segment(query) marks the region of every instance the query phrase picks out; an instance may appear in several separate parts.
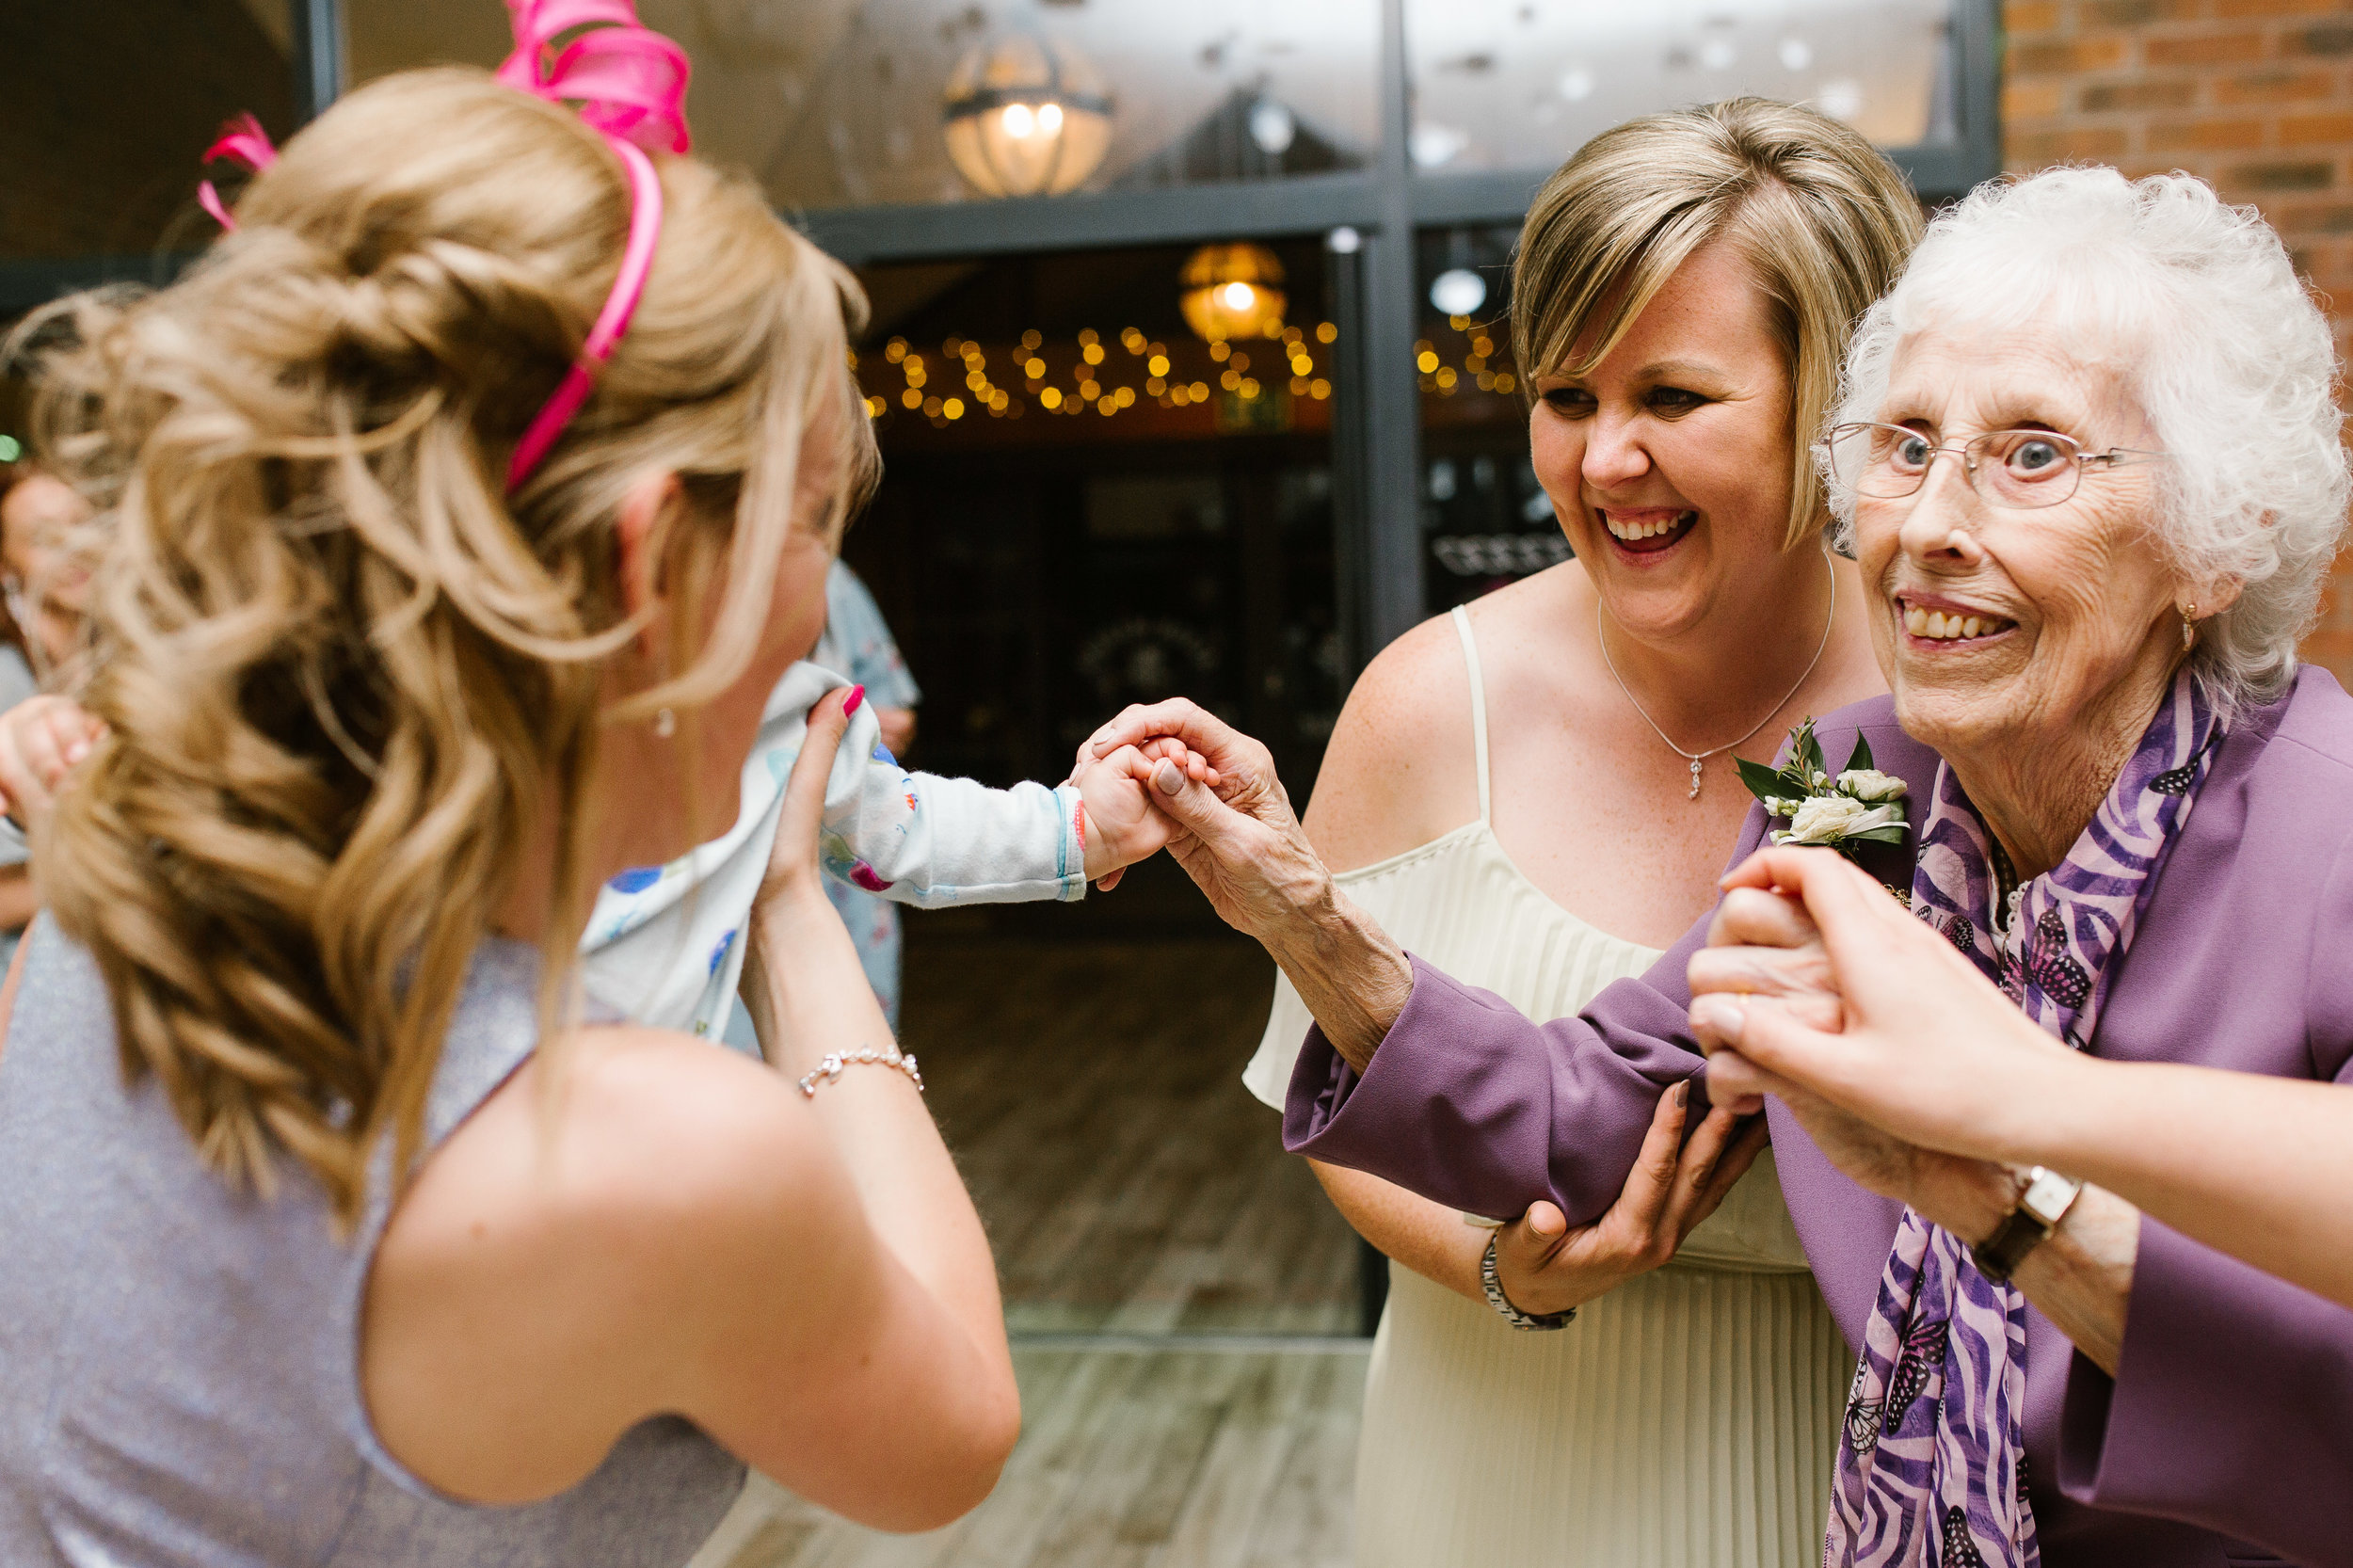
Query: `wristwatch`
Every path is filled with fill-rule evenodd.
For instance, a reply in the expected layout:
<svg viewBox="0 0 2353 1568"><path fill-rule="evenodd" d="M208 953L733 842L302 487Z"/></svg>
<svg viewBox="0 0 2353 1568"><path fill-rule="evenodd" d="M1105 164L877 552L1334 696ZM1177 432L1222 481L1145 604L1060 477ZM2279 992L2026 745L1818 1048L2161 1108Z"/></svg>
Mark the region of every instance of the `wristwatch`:
<svg viewBox="0 0 2353 1568"><path fill-rule="evenodd" d="M1986 1240L1971 1248L1977 1270L1994 1283L2007 1284L2025 1256L2055 1232L2082 1190L2083 1183L2039 1165L2024 1174L2025 1186L2014 1209Z"/></svg>
<svg viewBox="0 0 2353 1568"><path fill-rule="evenodd" d="M1552 1331L1566 1327L1577 1315L1575 1307L1552 1314L1536 1315L1524 1312L1510 1302L1502 1289L1497 1260L1497 1248L1502 1231L1496 1228L1482 1256L1480 1272L1482 1291L1489 1304L1516 1329L1530 1331Z"/></svg>

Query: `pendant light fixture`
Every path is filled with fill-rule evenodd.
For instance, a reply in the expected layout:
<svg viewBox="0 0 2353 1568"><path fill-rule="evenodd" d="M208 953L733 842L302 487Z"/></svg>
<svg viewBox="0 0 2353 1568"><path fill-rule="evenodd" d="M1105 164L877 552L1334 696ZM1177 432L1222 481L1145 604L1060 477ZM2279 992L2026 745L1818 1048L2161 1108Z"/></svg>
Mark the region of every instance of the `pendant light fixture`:
<svg viewBox="0 0 2353 1568"><path fill-rule="evenodd" d="M1196 334L1210 342L1267 336L1280 329L1288 299L1282 286L1286 277L1279 260L1262 245L1244 243L1204 245L1188 259L1180 274L1182 313Z"/></svg>
<svg viewBox="0 0 2353 1568"><path fill-rule="evenodd" d="M943 132L950 155L960 175L982 196L995 198L1060 195L1077 188L1096 170L1109 147L1112 104L1096 69L1069 45L1033 33L1019 33L978 45L965 55L951 74L945 93Z"/></svg>

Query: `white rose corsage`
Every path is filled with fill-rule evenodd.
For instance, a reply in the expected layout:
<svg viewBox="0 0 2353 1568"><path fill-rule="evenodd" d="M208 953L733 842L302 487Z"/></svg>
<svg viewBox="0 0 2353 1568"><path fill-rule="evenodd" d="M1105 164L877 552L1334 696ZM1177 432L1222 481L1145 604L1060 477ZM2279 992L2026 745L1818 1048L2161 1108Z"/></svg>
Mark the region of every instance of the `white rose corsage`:
<svg viewBox="0 0 2353 1568"><path fill-rule="evenodd" d="M1902 844L1909 829L1901 804L1908 788L1902 779L1876 770L1867 741L1859 734L1846 767L1834 776L1828 774L1811 717L1791 731L1785 753L1788 760L1778 769L1735 758L1743 781L1773 818L1785 820L1789 826L1769 832L1774 843L1829 847L1854 859L1853 849L1863 842Z"/></svg>

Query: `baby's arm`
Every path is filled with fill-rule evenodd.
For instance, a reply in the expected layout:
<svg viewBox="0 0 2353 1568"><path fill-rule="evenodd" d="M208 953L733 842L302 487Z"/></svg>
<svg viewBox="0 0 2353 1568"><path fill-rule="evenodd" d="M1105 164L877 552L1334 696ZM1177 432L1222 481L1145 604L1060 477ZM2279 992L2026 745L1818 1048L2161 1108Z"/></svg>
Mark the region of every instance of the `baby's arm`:
<svg viewBox="0 0 2353 1568"><path fill-rule="evenodd" d="M1160 847L1166 834L1148 821L1148 768L1163 751L1194 761L1178 740L1157 741L1095 763L1078 784L1050 789L1030 782L1006 790L901 770L882 746L871 705L859 705L829 776L820 855L831 873L896 902L922 906L1080 898L1088 879L1103 877ZM582 944L588 991L599 1003L639 1021L713 1035L724 1027L744 961L741 931L770 858L785 779L806 736L806 712L842 679L806 662L792 667L774 694L743 774L740 814L731 829L667 865L627 871L600 890Z"/></svg>
<svg viewBox="0 0 2353 1568"><path fill-rule="evenodd" d="M1171 825L1149 803L1150 771L1164 752L1195 761L1178 741L1124 749L1084 770L1077 782L1050 789L1031 782L998 791L969 780L903 772L879 750L868 760L856 798L827 813L826 867L838 876L891 900L928 907L972 903L1080 898L1087 881L1109 878L1164 846Z"/></svg>

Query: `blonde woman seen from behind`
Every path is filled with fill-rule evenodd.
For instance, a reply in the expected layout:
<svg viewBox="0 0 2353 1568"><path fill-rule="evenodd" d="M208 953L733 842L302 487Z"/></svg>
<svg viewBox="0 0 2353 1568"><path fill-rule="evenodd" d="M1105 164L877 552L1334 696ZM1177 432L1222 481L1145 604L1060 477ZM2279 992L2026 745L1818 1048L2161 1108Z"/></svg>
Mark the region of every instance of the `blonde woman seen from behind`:
<svg viewBox="0 0 2353 1568"><path fill-rule="evenodd" d="M1632 121L1594 139L1553 177L1529 212L1515 264L1511 331L1531 384L1531 459L1577 557L1412 632L1374 661L1351 696L1313 795L1305 827L1351 898L1412 952L1542 1019L1571 1015L1610 980L1641 972L1705 910L1751 803L1732 759L1768 760L1795 723L1880 691L1854 568L1824 548L1828 512L1807 450L1833 396L1849 323L1893 280L1920 228L1917 207L1897 172L1854 133L1805 109L1747 100ZM1646 1154L1616 1208L1593 1227L1567 1231L1549 1204L1502 1231L1496 1252L1501 1292L1523 1314L1578 1313L1561 1332L1522 1332L1488 1304L1481 1274L1490 1233L1403 1189L1345 1167L1315 1167L1338 1208L1394 1264L1368 1386L1356 1489L1356 1561L1365 1568L1531 1563L1650 1568L1800 1564L1818 1556L1840 1405L1852 1365L1785 1215L1769 1152L1723 1193L1706 1160L1728 1136L1721 1110L1689 1144L1680 1172ZM1279 1108L1310 1016L1286 980L1247 1083Z"/></svg>
<svg viewBox="0 0 2353 1568"><path fill-rule="evenodd" d="M481 1560L565 1566L682 1562L735 1496L747 1463L852 1518L900 1530L943 1524L985 1496L1016 1435L1017 1404L984 1236L821 888L813 841L841 699L815 711L751 934L763 1064L664 1032L576 1016L571 964L594 888L621 868L667 861L734 819L737 777L769 690L815 640L839 531L872 459L843 373L847 276L776 219L755 187L680 155L656 159L664 216L644 297L585 405L511 496L501 481L614 283L633 206L624 158L569 111L467 72L392 76L347 97L291 142L239 202L239 229L170 291L74 304L75 345L50 363L45 443L112 512L91 599L95 661L84 701L105 728L34 836L55 918L38 920L9 978L0 1081L0 1560L384 1567Z"/></svg>

